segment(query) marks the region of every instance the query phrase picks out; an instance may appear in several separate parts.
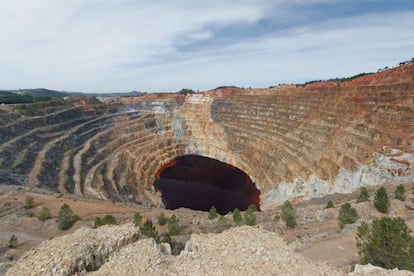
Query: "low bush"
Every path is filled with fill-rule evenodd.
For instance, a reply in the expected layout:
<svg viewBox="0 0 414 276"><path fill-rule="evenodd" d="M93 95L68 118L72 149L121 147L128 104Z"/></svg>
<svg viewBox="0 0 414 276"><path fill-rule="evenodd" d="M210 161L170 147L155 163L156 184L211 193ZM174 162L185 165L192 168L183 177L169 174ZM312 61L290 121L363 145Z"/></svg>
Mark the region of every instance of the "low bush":
<svg viewBox="0 0 414 276"><path fill-rule="evenodd" d="M64 230L70 229L76 221L80 219L79 216L75 215L68 204L63 204L60 209L58 215L58 225L59 229Z"/></svg>
<svg viewBox="0 0 414 276"><path fill-rule="evenodd" d="M287 201L289 200L285 201L281 208L281 218L285 221L286 225L290 228L292 228L296 227L297 223L296 220L296 216L295 211L293 207L289 201Z"/></svg>
<svg viewBox="0 0 414 276"><path fill-rule="evenodd" d="M374 201L374 206L379 212L386 213L388 212L389 205L389 201L387 192L385 188L383 186L376 191Z"/></svg>
<svg viewBox="0 0 414 276"><path fill-rule="evenodd" d="M13 234L9 240L8 243L8 247L11 248L16 248L18 243L18 238Z"/></svg>
<svg viewBox="0 0 414 276"><path fill-rule="evenodd" d="M351 207L351 205L348 201L347 203L342 204L340 209L338 218L340 225L341 228L343 228L345 224L351 224L355 222L359 219L359 216L355 208Z"/></svg>
<svg viewBox="0 0 414 276"><path fill-rule="evenodd" d="M168 220L168 218L162 213L157 217L157 221L160 226L162 226L166 224L167 224Z"/></svg>
<svg viewBox="0 0 414 276"><path fill-rule="evenodd" d="M134 215L134 216L133 220L135 225L137 226L141 226L142 224L142 217L140 213L136 212Z"/></svg>
<svg viewBox="0 0 414 276"><path fill-rule="evenodd" d="M50 209L44 206L41 210L38 215L38 219L42 221L44 221L50 219L51 217Z"/></svg>
<svg viewBox="0 0 414 276"><path fill-rule="evenodd" d="M159 239L158 234L158 232L153 224L151 219L147 219L142 226L143 227L140 227L141 234L147 237L153 238L156 240L158 240Z"/></svg>
<svg viewBox="0 0 414 276"><path fill-rule="evenodd" d="M217 211L215 207L213 206L212 206L209 211L208 218L211 220L215 219L216 217L217 219Z"/></svg>
<svg viewBox="0 0 414 276"><path fill-rule="evenodd" d="M254 204L250 204L252 205L249 205L248 209L244 212L243 221L245 225L253 226L257 224L257 219L255 214L256 210L256 206Z"/></svg>
<svg viewBox="0 0 414 276"><path fill-rule="evenodd" d="M177 235L179 232L179 220L175 214L173 214L168 221L167 230L168 228L168 234L172 236L175 235Z"/></svg>
<svg viewBox="0 0 414 276"><path fill-rule="evenodd" d="M364 202L368 201L369 197L369 194L366 188L364 187L362 187L360 191L360 193L357 200L357 203Z"/></svg>
<svg viewBox="0 0 414 276"><path fill-rule="evenodd" d="M27 196L25 202L25 206L23 206L27 209L31 209L33 207L34 201L33 197L29 196Z"/></svg>
<svg viewBox="0 0 414 276"><path fill-rule="evenodd" d="M398 185L395 191L395 198L401 201L404 201L405 199L405 191L406 193L405 187L401 184L399 185Z"/></svg>
<svg viewBox="0 0 414 276"><path fill-rule="evenodd" d="M238 208L234 209L234 210L232 214L233 218L233 221L238 225L242 224L243 223L243 219L239 209Z"/></svg>
<svg viewBox="0 0 414 276"><path fill-rule="evenodd" d="M95 223L95 227L97 227L105 225L116 225L117 223L116 218L111 215L107 214L109 215L105 215L103 218L97 217L96 216Z"/></svg>
<svg viewBox="0 0 414 276"><path fill-rule="evenodd" d="M333 204L332 200L329 200L325 208L334 208L334 202Z"/></svg>

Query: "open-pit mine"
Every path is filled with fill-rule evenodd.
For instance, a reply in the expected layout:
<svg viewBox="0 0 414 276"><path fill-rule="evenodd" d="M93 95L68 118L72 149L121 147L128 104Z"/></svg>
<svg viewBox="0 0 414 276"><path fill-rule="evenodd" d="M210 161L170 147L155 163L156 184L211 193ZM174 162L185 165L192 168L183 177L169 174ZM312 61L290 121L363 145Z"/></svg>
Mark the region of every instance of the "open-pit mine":
<svg viewBox="0 0 414 276"><path fill-rule="evenodd" d="M192 187L198 186L205 190L197 193L214 194L223 198L239 198L240 209L246 209L248 204L253 203L262 210L289 199L296 202L335 193L349 193L363 186L405 183L413 179L414 147L414 64L410 63L396 68L342 82L319 82L307 85L283 85L266 89L245 89L230 87L192 94L148 94L136 97L99 98L102 104L91 104L81 99L69 100L58 106L51 106L32 116L19 116L3 106L0 119L0 183L21 185L32 191L50 191L124 202L133 202L147 206L165 206L172 209L182 206L191 208L191 202L179 203L184 198L166 198L177 189L176 196L192 193ZM187 169L187 175L178 176L170 169L190 158L197 160L196 156L215 160L205 163L198 161L198 168ZM233 179L215 161L241 174ZM195 209L205 209L209 202L201 202ZM224 213L237 206L223 207Z"/></svg>

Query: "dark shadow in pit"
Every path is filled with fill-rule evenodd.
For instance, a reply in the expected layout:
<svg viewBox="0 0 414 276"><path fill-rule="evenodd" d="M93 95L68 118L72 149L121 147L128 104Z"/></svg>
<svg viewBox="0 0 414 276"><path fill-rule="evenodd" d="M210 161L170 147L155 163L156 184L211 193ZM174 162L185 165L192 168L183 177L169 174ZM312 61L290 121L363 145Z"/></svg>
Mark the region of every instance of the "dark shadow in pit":
<svg viewBox="0 0 414 276"><path fill-rule="evenodd" d="M161 191L162 200L167 209L176 209L182 207L198 210L207 211L214 205L219 214L226 214L237 208L242 211L247 209L250 204L254 204L257 210L260 210L259 198L260 192L255 186L248 175L238 168L211 158L194 155L184 155L168 163L158 170L154 184L157 190Z"/></svg>

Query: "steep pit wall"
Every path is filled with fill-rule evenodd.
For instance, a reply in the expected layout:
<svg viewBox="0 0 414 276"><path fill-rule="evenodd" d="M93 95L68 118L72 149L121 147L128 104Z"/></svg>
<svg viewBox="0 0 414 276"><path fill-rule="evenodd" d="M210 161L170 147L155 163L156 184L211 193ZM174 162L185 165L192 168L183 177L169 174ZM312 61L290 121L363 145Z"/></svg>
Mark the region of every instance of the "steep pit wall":
<svg viewBox="0 0 414 276"><path fill-rule="evenodd" d="M362 186L386 183L397 183L409 182L413 180L414 148L414 64L409 64L389 71L367 76L345 83L321 83L305 86L282 86L270 89L245 89L227 88L184 96L175 94L149 94L141 97L101 99L107 103L103 108L80 106L45 116L18 119L0 127L0 183L26 185L32 189L42 188L48 190L122 201L134 201L149 205L162 205L160 194L155 191L154 185L155 175L159 168L182 155L194 154L212 158L232 165L246 172L261 192L261 208L266 209L289 198L298 201L337 192L348 193Z"/></svg>

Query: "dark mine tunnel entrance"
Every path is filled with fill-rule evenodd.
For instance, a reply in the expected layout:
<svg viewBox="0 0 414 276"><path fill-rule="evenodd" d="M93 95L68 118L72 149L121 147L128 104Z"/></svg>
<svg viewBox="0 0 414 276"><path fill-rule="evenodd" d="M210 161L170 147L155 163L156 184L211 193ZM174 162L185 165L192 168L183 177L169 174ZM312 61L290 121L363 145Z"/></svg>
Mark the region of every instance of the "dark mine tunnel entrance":
<svg viewBox="0 0 414 276"><path fill-rule="evenodd" d="M167 209L176 209L182 207L198 210L207 211L214 205L220 214L226 214L237 208L242 211L247 209L250 204L254 204L257 210L260 210L260 202L259 198L260 192L253 183L248 175L241 170L235 167L217 160L196 155L184 155L174 160L160 168L156 175L156 179L154 184L157 190L161 192L162 199Z"/></svg>

